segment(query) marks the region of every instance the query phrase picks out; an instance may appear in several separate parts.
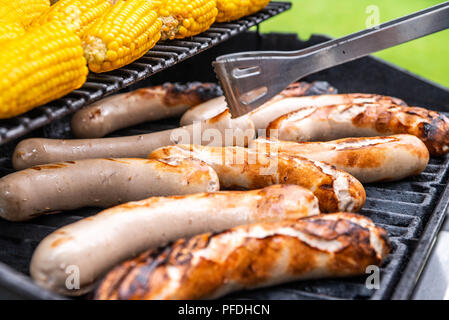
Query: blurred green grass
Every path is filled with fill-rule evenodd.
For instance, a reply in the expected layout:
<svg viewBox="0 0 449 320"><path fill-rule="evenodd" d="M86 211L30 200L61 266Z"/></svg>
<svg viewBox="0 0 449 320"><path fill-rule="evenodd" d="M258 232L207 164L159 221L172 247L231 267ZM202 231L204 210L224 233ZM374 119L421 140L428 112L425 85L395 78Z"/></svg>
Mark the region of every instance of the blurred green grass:
<svg viewBox="0 0 449 320"><path fill-rule="evenodd" d="M366 22L369 15L366 11L368 6L374 5L379 7L380 23L444 2L443 0L289 0L294 4L291 10L261 24L261 32L283 32L298 33L299 37L304 40L308 39L311 34L323 34L335 37L340 37L366 28ZM443 85L449 88L449 29L381 52L375 55L399 66Z"/></svg>

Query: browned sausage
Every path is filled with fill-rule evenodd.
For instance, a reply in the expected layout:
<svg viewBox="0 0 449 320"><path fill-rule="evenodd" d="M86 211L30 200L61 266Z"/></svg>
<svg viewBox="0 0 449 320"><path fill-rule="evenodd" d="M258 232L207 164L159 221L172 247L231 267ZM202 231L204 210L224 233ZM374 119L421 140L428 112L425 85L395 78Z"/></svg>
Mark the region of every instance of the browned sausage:
<svg viewBox="0 0 449 320"><path fill-rule="evenodd" d="M290 97L296 97L316 95L326 95L335 94L337 90L325 82L317 81L312 83L302 82L293 83L269 101L268 104ZM224 97L221 96L191 108L185 112L180 121L180 125L183 126L191 124L197 121L209 119L227 109L227 104ZM281 115L278 111L277 116Z"/></svg>
<svg viewBox="0 0 449 320"><path fill-rule="evenodd" d="M188 240L182 239L170 246L145 252L137 258L120 264L108 274L96 291L95 299L123 300L132 299L203 299L218 298L236 290L264 287L292 281L319 278L352 276L365 274L367 267L371 265L380 266L392 248L384 229L375 226L371 220L365 217L346 213L338 213L304 218L299 220L256 224L248 226L241 226L216 234L209 233L196 236Z"/></svg>
<svg viewBox="0 0 449 320"><path fill-rule="evenodd" d="M30 272L34 280L41 286L65 295L80 295L90 290L95 282L110 269L125 259L132 258L146 250L164 245L171 241L205 232L219 232L235 226L259 222L281 221L285 219L295 219L319 213L317 200L310 191L295 185L276 185L259 190L247 191L234 191L211 193L202 193L184 196L164 197L154 197L146 200L124 204L104 211L96 215L66 226L50 234L39 244L32 258ZM67 274L62 266L74 265L78 267L80 278L80 289L70 291L65 285Z"/></svg>
<svg viewBox="0 0 449 320"><path fill-rule="evenodd" d="M285 154L271 155L246 148L236 147L210 147L195 145L178 145L160 148L151 153L150 159L178 158L197 159L210 165L218 173L221 189L255 189L274 184L296 184L311 190L318 199L321 212L331 212L344 211L355 212L361 209L365 201L365 191L360 182L348 173L338 170L334 167L325 163L296 156L289 156Z"/></svg>
<svg viewBox="0 0 449 320"><path fill-rule="evenodd" d="M0 179L0 216L5 219L13 221L21 221L30 219L37 216L62 210L67 210L90 206L99 207L108 207L125 202L144 199L150 196L173 195L179 195L200 192L210 192L219 190L219 183L216 173L206 164L195 161L180 161L169 159L160 161L141 159L88 159L33 167L28 169L12 173Z"/></svg>
<svg viewBox="0 0 449 320"><path fill-rule="evenodd" d="M260 152L280 152L295 156L299 156L314 160L326 162L335 166L339 169L347 172L354 176L362 183L399 180L412 175L420 174L427 166L429 159L429 153L424 143L416 137L411 135L396 135L394 136L359 138L348 138L326 142L294 142L260 138L253 141L250 147L256 149Z"/></svg>
<svg viewBox="0 0 449 320"><path fill-rule="evenodd" d="M222 94L221 90L218 85L211 83L204 83L194 82L183 85L167 83L160 86L139 89L135 91L108 97L90 105L76 112L72 119L71 125L74 136L78 138L99 138L104 136L111 132L137 124L149 121L153 121L176 116L179 116L192 107L216 97Z"/></svg>
<svg viewBox="0 0 449 320"><path fill-rule="evenodd" d="M271 129L280 140L297 141L325 141L349 137L361 137L382 136L394 134L411 134L421 139L427 147L431 155L439 156L449 153L449 119L444 115L434 111L416 107L410 107L388 104L364 104L335 105L320 108L312 107L304 108L298 111L287 114L278 118L267 127L267 135L270 136Z"/></svg>
<svg viewBox="0 0 449 320"><path fill-rule="evenodd" d="M253 121L254 125L257 130L265 130L270 123L278 118L291 112L313 107L316 108L339 104L347 104L374 103L384 105L389 105L394 104L401 105L405 105L405 102L397 98L372 94L335 94L333 95L324 95L305 97L287 98L265 104L241 117L248 117Z"/></svg>
<svg viewBox="0 0 449 320"><path fill-rule="evenodd" d="M129 157L146 158L154 149L164 146L179 143L195 143L217 145L233 145L246 146L253 138L255 134L253 123L249 120L244 118L232 119L230 114L228 110L211 119L192 125L175 129L134 136L110 138L63 140L55 139L34 138L21 141L16 147L12 159L14 168L18 170L38 165L56 162L98 158L120 158Z"/></svg>

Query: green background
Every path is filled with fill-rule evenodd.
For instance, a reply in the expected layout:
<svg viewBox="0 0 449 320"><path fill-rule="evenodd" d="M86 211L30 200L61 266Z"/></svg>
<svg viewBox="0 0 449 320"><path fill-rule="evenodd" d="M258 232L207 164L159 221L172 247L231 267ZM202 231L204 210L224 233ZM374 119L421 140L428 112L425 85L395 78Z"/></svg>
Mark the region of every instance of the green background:
<svg viewBox="0 0 449 320"><path fill-rule="evenodd" d="M262 32L296 32L302 40L307 40L312 33L329 35L333 37L340 37L366 28L366 22L369 15L366 11L369 5L378 5L381 23L443 2L434 0L290 0L293 4L292 9L260 25ZM418 74L443 85L449 88L449 29L381 52L375 55L402 67L414 73Z"/></svg>

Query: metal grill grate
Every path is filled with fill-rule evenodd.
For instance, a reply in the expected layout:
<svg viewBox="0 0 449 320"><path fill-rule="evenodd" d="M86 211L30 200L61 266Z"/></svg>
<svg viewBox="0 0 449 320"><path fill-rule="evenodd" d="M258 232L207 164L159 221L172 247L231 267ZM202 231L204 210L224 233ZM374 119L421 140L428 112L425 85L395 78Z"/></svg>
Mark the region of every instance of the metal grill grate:
<svg viewBox="0 0 449 320"><path fill-rule="evenodd" d="M432 214L436 210L437 202L446 184L449 174L449 157L442 158L432 158L426 170L420 175L400 182L377 184L372 184L365 186L367 197L366 203L361 213L370 218L378 225L386 229L392 241L393 249L386 262L381 269L381 281L379 290L366 289L365 284L366 277L343 279L315 280L300 282L296 282L279 286L234 294L227 298L262 299L385 299L391 298L395 286L400 279L400 275L407 263L411 252L415 247L423 230ZM98 209L90 208L41 217L28 222L20 223L14 223L0 220L0 254L0 261L12 266L17 270L28 275L29 262L35 248L42 239L51 232L60 227L96 213ZM150 123L127 131L127 133L137 134L151 131L155 129ZM177 120L167 121L156 129L175 127Z"/></svg>
<svg viewBox="0 0 449 320"><path fill-rule="evenodd" d="M375 299L408 298L412 292L417 277L442 222L448 205L449 191L447 184L449 176L449 157L432 158L429 165L421 175L398 182L366 185L367 201L362 213L387 230L392 240L393 250L381 270L380 290L372 290L365 287L366 277L362 277L295 282L265 289L237 293L226 298L283 299ZM373 58L365 58L314 75L305 80L312 81L317 80L328 81L341 92L349 91L372 92L397 96L411 103L425 106L430 102L435 101L434 108L443 110L449 98L449 90L441 88ZM7 264L15 270L6 267L0 263L0 295L3 287L10 292L17 292L17 296L39 298L57 297L35 286L27 276L29 264L34 249L42 238L57 228L95 213L99 210L88 208L56 215L41 217L26 223L12 223L0 220L0 261ZM213 73L206 68L196 73L199 64L209 64L217 55L231 52L253 50L295 50L327 39L320 37L314 37L307 43L299 42L296 36L275 34L263 36L252 33L245 33L216 48L206 51L201 55L151 78L154 83L177 80L183 82L196 80L201 81L211 81L214 77ZM144 133L176 127L179 119L170 119L153 123L145 123L116 133L113 135L128 135ZM0 176L12 172L5 159L5 165L0 164ZM62 127L70 124L57 121ZM138 86L148 84L140 81Z"/></svg>
<svg viewBox="0 0 449 320"><path fill-rule="evenodd" d="M231 296L232 298L265 299L387 299L392 297L393 292L408 261L411 252L415 247L432 213L436 208L439 196L445 187L449 172L449 157L442 158L432 158L427 168L421 175L399 182L384 184L372 184L365 186L367 197L366 204L360 213L370 218L378 225L386 229L392 242L393 249L380 271L380 286L379 290L369 289L365 286L367 276L345 279L314 280L283 285L274 288L258 290Z"/></svg>
<svg viewBox="0 0 449 320"><path fill-rule="evenodd" d="M230 23L216 23L207 31L197 36L182 40L164 41L160 42L142 58L131 64L117 70L102 74L89 74L87 81L82 88L76 90L62 98L54 101L44 106L35 109L25 114L12 119L0 120L0 145L4 144L26 134L51 122L74 112L82 107L98 100L104 97L176 64L191 57L259 24L264 21L287 10L291 7L291 3L283 2L271 2L266 8L255 14Z"/></svg>

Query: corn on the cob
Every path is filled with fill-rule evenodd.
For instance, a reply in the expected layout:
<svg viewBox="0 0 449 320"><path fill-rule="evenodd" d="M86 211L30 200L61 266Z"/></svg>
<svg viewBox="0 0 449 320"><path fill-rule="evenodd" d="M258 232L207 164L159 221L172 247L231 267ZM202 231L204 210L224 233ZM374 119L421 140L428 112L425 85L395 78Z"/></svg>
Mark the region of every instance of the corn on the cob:
<svg viewBox="0 0 449 320"><path fill-rule="evenodd" d="M14 21L10 22L0 21L0 45L2 45L9 41L21 36L25 35L25 31L24 29L18 22L14 22Z"/></svg>
<svg viewBox="0 0 449 320"><path fill-rule="evenodd" d="M104 72L116 69L128 64L143 56L146 52L154 46L161 36L161 30L162 24L158 12L160 3L147 0L118 0L113 6L108 9L104 15L100 18L89 28L83 37L83 45L85 54L90 70L94 72Z"/></svg>
<svg viewBox="0 0 449 320"><path fill-rule="evenodd" d="M0 48L0 106L0 118L9 118L25 112L33 108L65 95L71 91L80 87L85 81L88 72L80 39L63 24L57 21L53 21L44 25L32 28L22 36L10 41Z"/></svg>
<svg viewBox="0 0 449 320"><path fill-rule="evenodd" d="M219 22L227 22L239 19L245 16L253 14L267 6L270 0L217 0L218 15L216 21Z"/></svg>
<svg viewBox="0 0 449 320"><path fill-rule="evenodd" d="M66 24L69 28L82 37L84 33L95 21L97 19L103 15L109 7L113 4L114 0L60 0L36 20L35 20L34 25L42 24L54 20L58 20Z"/></svg>
<svg viewBox="0 0 449 320"><path fill-rule="evenodd" d="M27 27L38 17L47 10L49 9L50 5L50 0L1 0L0 3L0 19L4 20L7 19L11 21L19 22L22 26Z"/></svg>
<svg viewBox="0 0 449 320"><path fill-rule="evenodd" d="M216 5L216 0L167 0L163 5L160 11L161 19L163 23L162 32L162 39L166 39L183 38L193 36L205 31L213 24L218 13Z"/></svg>

